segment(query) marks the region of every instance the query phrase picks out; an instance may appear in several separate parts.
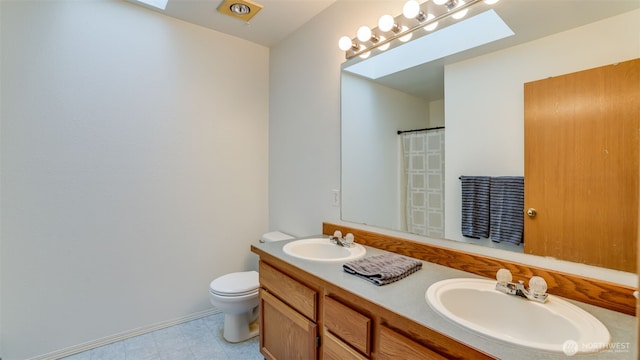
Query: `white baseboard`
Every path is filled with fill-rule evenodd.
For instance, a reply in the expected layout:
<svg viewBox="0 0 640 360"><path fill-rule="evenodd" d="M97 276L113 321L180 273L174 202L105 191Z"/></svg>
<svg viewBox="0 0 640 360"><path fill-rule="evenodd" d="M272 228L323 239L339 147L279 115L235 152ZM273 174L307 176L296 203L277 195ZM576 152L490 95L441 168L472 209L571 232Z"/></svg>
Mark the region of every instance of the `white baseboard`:
<svg viewBox="0 0 640 360"><path fill-rule="evenodd" d="M93 349L102 346L161 329L201 318L215 314L221 313L221 311L215 308L206 310L172 320L159 323L145 327L132 330L121 333L67 348L28 359L31 360L55 360Z"/></svg>

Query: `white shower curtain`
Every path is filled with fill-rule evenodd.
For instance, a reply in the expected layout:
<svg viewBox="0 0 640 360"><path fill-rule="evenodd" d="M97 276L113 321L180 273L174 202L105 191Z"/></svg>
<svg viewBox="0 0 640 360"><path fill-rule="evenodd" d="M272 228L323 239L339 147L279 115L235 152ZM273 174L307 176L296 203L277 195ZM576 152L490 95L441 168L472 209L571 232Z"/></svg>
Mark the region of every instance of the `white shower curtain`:
<svg viewBox="0 0 640 360"><path fill-rule="evenodd" d="M400 134L402 143L404 174L406 185L405 212L407 231L417 234L440 238L444 238L444 129L423 131Z"/></svg>

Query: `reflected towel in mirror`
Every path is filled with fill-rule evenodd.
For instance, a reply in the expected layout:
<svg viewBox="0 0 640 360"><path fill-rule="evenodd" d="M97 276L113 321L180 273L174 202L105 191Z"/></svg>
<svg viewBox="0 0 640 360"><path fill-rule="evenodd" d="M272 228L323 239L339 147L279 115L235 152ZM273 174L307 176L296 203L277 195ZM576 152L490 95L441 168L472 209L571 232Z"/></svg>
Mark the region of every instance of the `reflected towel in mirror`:
<svg viewBox="0 0 640 360"><path fill-rule="evenodd" d="M489 233L490 191L490 177L486 176L460 176L462 200L461 209L461 228L463 236L474 238L489 238Z"/></svg>
<svg viewBox="0 0 640 360"><path fill-rule="evenodd" d="M490 181L490 232L489 236L493 242L508 242L518 245L523 241L524 219L524 177L520 176L503 176L499 177L492 177Z"/></svg>

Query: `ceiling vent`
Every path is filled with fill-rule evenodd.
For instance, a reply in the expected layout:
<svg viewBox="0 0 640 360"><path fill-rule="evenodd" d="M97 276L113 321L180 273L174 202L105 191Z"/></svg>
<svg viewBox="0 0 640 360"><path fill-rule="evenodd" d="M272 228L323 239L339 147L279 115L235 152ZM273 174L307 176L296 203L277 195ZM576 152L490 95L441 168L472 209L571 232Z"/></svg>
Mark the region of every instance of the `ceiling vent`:
<svg viewBox="0 0 640 360"><path fill-rule="evenodd" d="M263 7L263 6L257 3L253 2L249 0L224 0L217 9L220 13L236 18L245 22L249 22L249 20L255 16Z"/></svg>

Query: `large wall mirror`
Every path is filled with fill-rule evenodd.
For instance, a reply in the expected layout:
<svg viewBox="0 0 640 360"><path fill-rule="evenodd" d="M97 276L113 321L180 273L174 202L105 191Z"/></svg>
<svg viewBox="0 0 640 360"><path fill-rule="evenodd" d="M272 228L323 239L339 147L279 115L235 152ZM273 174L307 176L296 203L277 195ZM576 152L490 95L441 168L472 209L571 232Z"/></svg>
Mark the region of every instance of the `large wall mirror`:
<svg viewBox="0 0 640 360"><path fill-rule="evenodd" d="M524 83L593 68L640 57L640 4L636 1L598 1L580 2L564 0L550 2L536 1L503 0L495 6L468 15L472 18L493 11L514 33L486 44L373 79L359 73L358 67L376 60L375 51L368 59L356 58L345 62L342 67L342 189L341 218L346 221L436 238L440 238L523 252L522 244L464 237L461 231L461 191L460 176L524 176ZM415 216L407 205L407 194L413 180L434 190L421 195L430 199L430 209L418 209ZM411 156L411 149L423 148L427 160L421 165L426 171L421 177L413 179L407 175L405 156ZM416 129L434 129L401 134L397 132ZM475 36L468 32L463 36Z"/></svg>

